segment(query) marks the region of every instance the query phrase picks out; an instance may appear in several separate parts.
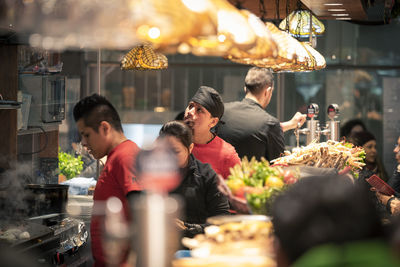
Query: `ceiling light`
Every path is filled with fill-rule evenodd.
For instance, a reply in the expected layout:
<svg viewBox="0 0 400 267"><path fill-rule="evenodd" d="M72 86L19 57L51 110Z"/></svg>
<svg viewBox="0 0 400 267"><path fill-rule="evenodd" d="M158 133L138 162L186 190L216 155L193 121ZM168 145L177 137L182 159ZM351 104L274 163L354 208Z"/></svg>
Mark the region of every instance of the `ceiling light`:
<svg viewBox="0 0 400 267"><path fill-rule="evenodd" d="M168 66L168 60L166 56L160 53L156 53L150 45L145 44L143 45L139 45L130 50L123 58L121 62L121 69L126 70L149 70L166 69Z"/></svg>
<svg viewBox="0 0 400 267"><path fill-rule="evenodd" d="M278 57L278 49L277 45L273 39L270 32L262 21L257 16L246 10L240 10L240 12L247 20L251 28L257 36L256 45L249 49L241 49L238 47L234 47L229 51L228 58L230 59L247 60L265 58L267 57L272 59Z"/></svg>
<svg viewBox="0 0 400 267"><path fill-rule="evenodd" d="M218 37L218 41L222 42L221 43L225 41L226 40L226 36L222 34L218 35L217 39Z"/></svg>
<svg viewBox="0 0 400 267"><path fill-rule="evenodd" d="M340 12L345 11L347 10L343 8L341 9L328 9L328 11L333 12Z"/></svg>
<svg viewBox="0 0 400 267"><path fill-rule="evenodd" d="M212 20L206 13L209 4L209 0L165 0L161 1L155 0L128 0L129 4L128 9L133 26L136 30L136 37L144 43L151 43L157 51L167 53L175 53L180 43L185 42L189 36L197 36L205 33L215 34L215 24Z"/></svg>
<svg viewBox="0 0 400 267"><path fill-rule="evenodd" d="M310 11L304 10L295 10L284 19L283 19L279 25L280 30L288 31L291 34L297 37L302 36L310 35ZM314 16L312 15L312 34L316 35L320 35L324 33L325 29L324 24Z"/></svg>
<svg viewBox="0 0 400 267"><path fill-rule="evenodd" d="M344 14L331 14L332 16L339 17L346 17L350 15L348 14L342 13Z"/></svg>
<svg viewBox="0 0 400 267"><path fill-rule="evenodd" d="M349 17L339 17L334 19L338 20L351 20L351 18Z"/></svg>
<svg viewBox="0 0 400 267"><path fill-rule="evenodd" d="M155 107L154 108L154 112L158 112L159 113L167 111L166 110L166 108L161 106L157 106Z"/></svg>
<svg viewBox="0 0 400 267"><path fill-rule="evenodd" d="M325 6L341 6L344 4L340 3L324 3Z"/></svg>
<svg viewBox="0 0 400 267"><path fill-rule="evenodd" d="M211 6L207 11L207 16L217 25L213 28L217 30L217 33L210 33L197 35L190 35L186 42L191 46L191 51L194 55L201 56L228 56L233 48L242 51L246 51L256 46L257 44L258 37L254 31L248 20L248 18L226 0L215 0L211 1L210 0Z"/></svg>
<svg viewBox="0 0 400 267"><path fill-rule="evenodd" d="M184 5L192 11L195 12L199 12L201 13L206 11L209 7L209 2L205 0L181 0Z"/></svg>
<svg viewBox="0 0 400 267"><path fill-rule="evenodd" d="M148 34L151 39L156 39L160 37L160 31L157 27L153 27L149 29Z"/></svg>

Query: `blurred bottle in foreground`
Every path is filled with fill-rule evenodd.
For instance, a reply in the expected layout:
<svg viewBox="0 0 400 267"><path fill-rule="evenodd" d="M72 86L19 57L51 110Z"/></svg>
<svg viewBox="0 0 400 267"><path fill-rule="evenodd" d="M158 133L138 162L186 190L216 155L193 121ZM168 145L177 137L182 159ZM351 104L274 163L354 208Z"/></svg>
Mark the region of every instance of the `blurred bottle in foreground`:
<svg viewBox="0 0 400 267"><path fill-rule="evenodd" d="M153 149L141 151L137 158L137 176L140 184L144 190L143 194L130 199L133 217L133 247L136 254L136 267L170 267L173 256L179 245L179 233L175 225L175 218L179 217L181 207L179 199L168 196L168 192L172 190L178 186L181 179L177 162L176 156L166 142L157 141Z"/></svg>

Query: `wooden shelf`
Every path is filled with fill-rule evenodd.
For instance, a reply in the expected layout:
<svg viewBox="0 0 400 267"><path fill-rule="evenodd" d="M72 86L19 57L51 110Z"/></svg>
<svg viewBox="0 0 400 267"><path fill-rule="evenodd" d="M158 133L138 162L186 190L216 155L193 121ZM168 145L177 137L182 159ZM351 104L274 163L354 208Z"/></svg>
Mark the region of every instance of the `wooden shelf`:
<svg viewBox="0 0 400 267"><path fill-rule="evenodd" d="M0 104L0 109L19 109L21 108L21 104L16 105L12 104Z"/></svg>
<svg viewBox="0 0 400 267"><path fill-rule="evenodd" d="M30 134L43 133L42 129L41 129L38 127L32 127L25 130L20 130L18 131L18 135L25 135ZM41 126L45 132L54 131L58 131L59 129L59 123L48 123L48 124Z"/></svg>

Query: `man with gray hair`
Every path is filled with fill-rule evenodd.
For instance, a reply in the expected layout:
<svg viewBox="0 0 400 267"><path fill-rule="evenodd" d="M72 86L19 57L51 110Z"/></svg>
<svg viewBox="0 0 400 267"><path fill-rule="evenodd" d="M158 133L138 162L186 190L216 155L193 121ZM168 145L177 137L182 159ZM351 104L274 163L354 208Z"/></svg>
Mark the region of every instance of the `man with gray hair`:
<svg viewBox="0 0 400 267"><path fill-rule="evenodd" d="M298 123L301 125L305 122L306 116L298 112L293 117L290 121L281 123L274 117L264 110L270 102L274 88L274 83L273 76L270 70L264 68L254 67L248 71L245 80L245 85L244 89L246 96L242 101L238 101L225 104L225 111L222 119L225 123L219 129L218 136L234 146L240 158L247 156L249 159L254 156L258 159L263 157L270 161L280 156L284 151L284 139L283 132L297 127Z"/></svg>

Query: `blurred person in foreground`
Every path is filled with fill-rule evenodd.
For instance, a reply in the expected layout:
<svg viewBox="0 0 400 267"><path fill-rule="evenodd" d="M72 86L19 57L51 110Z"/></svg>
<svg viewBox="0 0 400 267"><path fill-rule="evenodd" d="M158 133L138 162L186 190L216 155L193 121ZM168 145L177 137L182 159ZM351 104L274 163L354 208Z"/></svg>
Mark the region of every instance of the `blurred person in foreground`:
<svg viewBox="0 0 400 267"><path fill-rule="evenodd" d="M192 152L197 159L204 163L209 163L215 172L220 175L225 179L230 175L229 169L233 167L237 164L241 164L240 159L233 146L217 136L218 132L218 127L221 122L220 121L224 113L224 105L221 97L215 89L205 86L201 86L192 98L185 111L184 117L184 121L191 129L193 133L193 140L194 146Z"/></svg>
<svg viewBox="0 0 400 267"><path fill-rule="evenodd" d="M222 120L226 123L221 125L219 132L219 136L226 141L234 146L240 158L246 156L250 159L254 156L259 160L263 157L270 161L280 156L284 151L284 137L283 132L303 125L306 120L306 115L297 112L290 121L280 123L279 120L271 115L265 110L270 102L274 89L274 85L273 76L270 70L265 68L253 67L248 72L245 78L245 98L241 101L231 102L225 104L225 111Z"/></svg>
<svg viewBox="0 0 400 267"><path fill-rule="evenodd" d="M210 165L201 162L194 157L191 153L194 147L191 130L185 123L178 121L171 121L164 124L161 129L157 141L166 141L171 147L177 157L182 179L178 187L170 193L178 195L184 200L184 219L178 221L178 225L184 230L184 235L190 237L200 233L203 233L207 218L212 216L229 214L229 204L227 199L218 189L217 184L218 182L217 175Z"/></svg>
<svg viewBox="0 0 400 267"><path fill-rule="evenodd" d="M300 180L275 200L272 211L272 215L276 239L277 259L277 267L288 266L303 267L354 266L372 266L376 267L385 266L399 266L400 263L395 260L384 237L381 221L365 187L355 185L350 181L339 176L329 176L325 177L312 177Z"/></svg>
<svg viewBox="0 0 400 267"><path fill-rule="evenodd" d="M95 159L99 159L107 155L107 160L98 180L94 192L93 198L94 202L90 228L91 236L91 245L93 257L95 262L93 266L104 266L109 265L109 260L105 255L104 247L102 242L105 234L102 230L104 222L104 202L112 197L117 197L122 203L124 215L126 220L130 218L129 214L128 203L126 198L127 194L133 191L139 191L140 187L135 181L135 160L140 148L133 142L127 139L123 132L120 118L117 112L110 102L98 94L94 94L82 99L75 105L73 113L81 139L82 144ZM122 257L117 264L118 266L123 265L128 254L128 248L121 252Z"/></svg>

